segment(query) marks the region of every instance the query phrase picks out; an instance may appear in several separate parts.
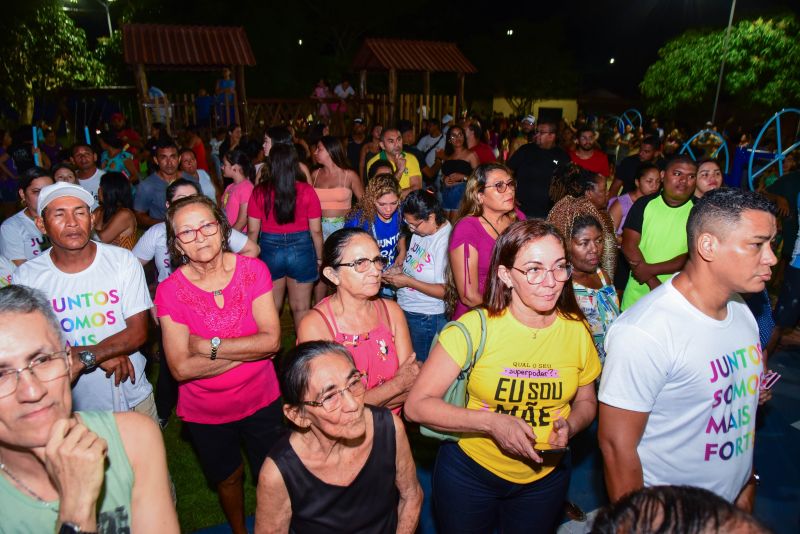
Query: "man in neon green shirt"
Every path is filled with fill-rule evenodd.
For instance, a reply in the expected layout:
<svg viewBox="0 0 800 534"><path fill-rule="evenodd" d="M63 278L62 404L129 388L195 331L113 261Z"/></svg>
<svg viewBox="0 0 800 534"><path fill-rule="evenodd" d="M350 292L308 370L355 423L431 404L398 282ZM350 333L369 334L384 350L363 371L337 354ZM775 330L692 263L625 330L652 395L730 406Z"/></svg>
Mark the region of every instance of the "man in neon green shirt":
<svg viewBox="0 0 800 534"><path fill-rule="evenodd" d="M670 160L662 173L663 188L661 192L638 199L631 208L626 218L623 233L623 253L632 268L623 296L621 309L625 310L676 272L682 269L687 257L686 223L693 204L692 200L696 182L697 165L687 156L678 156Z"/></svg>
<svg viewBox="0 0 800 534"><path fill-rule="evenodd" d="M420 168L419 163L414 155L404 152L403 147L402 136L399 130L395 128L387 128L382 131L380 144L382 151L367 162L366 168L369 169L373 163L379 160L386 160L390 162L394 170L395 177L398 181L401 189L401 198L405 198L407 194L414 190L421 189L422 185L422 174Z"/></svg>

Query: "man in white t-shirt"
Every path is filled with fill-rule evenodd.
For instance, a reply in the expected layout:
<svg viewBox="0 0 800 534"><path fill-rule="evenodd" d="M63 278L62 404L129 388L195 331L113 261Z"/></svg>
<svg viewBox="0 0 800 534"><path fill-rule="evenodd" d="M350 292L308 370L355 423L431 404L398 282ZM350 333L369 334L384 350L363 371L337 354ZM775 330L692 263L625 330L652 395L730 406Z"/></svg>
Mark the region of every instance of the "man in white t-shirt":
<svg viewBox="0 0 800 534"><path fill-rule="evenodd" d="M18 266L27 261L38 257L46 247L47 241L34 222L37 211L37 204L40 191L48 185L54 183L52 176L46 171L38 167L31 167L20 176L18 184L20 198L25 206L24 209L5 220L0 227L0 254Z"/></svg>
<svg viewBox="0 0 800 534"><path fill-rule="evenodd" d="M105 172L97 167L97 155L91 146L80 142L73 145L71 151L71 160L76 169L76 175L79 181L79 185L92 194L96 207L98 204L98 190L100 186L100 178Z"/></svg>
<svg viewBox="0 0 800 534"><path fill-rule="evenodd" d="M152 389L144 374L145 358L137 349L146 340L148 311L152 306L142 267L132 254L125 249L89 240L92 229L91 209L94 199L85 189L69 183L60 182L43 188L39 195L37 225L53 245L39 257L25 263L17 272L14 282L41 290L50 301L70 349L74 376L80 375L72 388L75 408L81 411L111 410L116 411L138 410L156 420Z"/></svg>
<svg viewBox="0 0 800 534"><path fill-rule="evenodd" d="M755 491L752 468L756 410L759 401L764 364L757 323L738 293L761 293L777 260L769 245L777 230L772 204L759 194L724 188L706 194L692 209L687 223L688 257L685 269L637 302L613 323L605 339L606 358L600 386L599 442L604 457L606 484L612 502L643 486L686 485L705 488L751 512Z"/></svg>

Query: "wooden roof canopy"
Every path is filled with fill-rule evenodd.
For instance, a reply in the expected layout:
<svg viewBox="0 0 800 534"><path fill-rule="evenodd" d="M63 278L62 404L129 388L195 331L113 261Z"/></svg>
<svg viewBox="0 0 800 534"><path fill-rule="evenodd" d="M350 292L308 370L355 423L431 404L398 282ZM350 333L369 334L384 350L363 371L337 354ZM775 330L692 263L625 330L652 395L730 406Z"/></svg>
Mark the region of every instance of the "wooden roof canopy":
<svg viewBox="0 0 800 534"><path fill-rule="evenodd" d="M410 40L366 38L352 61L352 70L376 70L385 71L394 70L400 72L432 72L463 73L472 74L478 72L473 64L464 56L455 43L447 42Z"/></svg>
<svg viewBox="0 0 800 534"><path fill-rule="evenodd" d="M182 26L178 25L143 24L124 24L122 30L124 61L130 65L143 65L152 70L213 70L224 67L253 66L257 63L243 27Z"/></svg>

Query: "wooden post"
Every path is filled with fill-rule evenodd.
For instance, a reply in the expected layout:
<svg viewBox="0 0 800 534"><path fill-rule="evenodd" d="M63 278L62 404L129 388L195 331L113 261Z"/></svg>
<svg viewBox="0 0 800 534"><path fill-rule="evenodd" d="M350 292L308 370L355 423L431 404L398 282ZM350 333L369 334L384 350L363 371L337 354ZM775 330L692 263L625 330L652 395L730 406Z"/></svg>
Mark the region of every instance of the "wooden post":
<svg viewBox="0 0 800 534"><path fill-rule="evenodd" d="M148 103L148 87L144 64L136 64L134 68L134 74L138 100L139 102L139 109L140 123L143 129L142 131L149 133L151 125L149 113L148 115L146 104Z"/></svg>
<svg viewBox="0 0 800 534"><path fill-rule="evenodd" d="M389 70L388 79L388 87L389 95L388 93L389 106L387 122L390 123L385 125L385 127L393 126L396 116L397 90L397 71L393 68Z"/></svg>
<svg viewBox="0 0 800 534"><path fill-rule="evenodd" d="M426 110L426 116L430 118L434 116L431 112L430 91L430 71L425 71L423 74L423 88L424 96L422 100L422 104ZM419 120L420 124L422 119L421 115Z"/></svg>
<svg viewBox="0 0 800 534"><path fill-rule="evenodd" d="M247 135L249 126L248 124L247 109L247 99L245 83L244 66L242 65L235 66L236 86L235 95L237 99L236 105L237 105L238 120L243 130L243 135Z"/></svg>
<svg viewBox="0 0 800 534"><path fill-rule="evenodd" d="M454 114L457 119L461 116L461 114L465 106L464 94L465 86L465 75L463 72L459 72L457 76L457 92L456 99L455 114Z"/></svg>

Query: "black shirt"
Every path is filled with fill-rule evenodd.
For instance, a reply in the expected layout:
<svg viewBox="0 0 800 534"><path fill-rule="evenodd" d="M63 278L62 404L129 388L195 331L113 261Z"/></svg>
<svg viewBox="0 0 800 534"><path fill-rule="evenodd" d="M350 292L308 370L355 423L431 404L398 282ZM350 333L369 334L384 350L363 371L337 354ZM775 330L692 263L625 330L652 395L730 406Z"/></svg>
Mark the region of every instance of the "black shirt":
<svg viewBox="0 0 800 534"><path fill-rule="evenodd" d="M542 218L546 217L552 204L549 194L549 189L554 172L558 164L569 161L569 155L558 147L543 149L532 143L528 143L519 148L508 161L508 165L514 173L517 183L516 198L523 213L529 218L537 217Z"/></svg>
<svg viewBox="0 0 800 534"><path fill-rule="evenodd" d="M351 135L347 141L347 157L350 165L352 169L358 172L360 163L360 153L362 148L366 141L366 136L361 143L357 143Z"/></svg>

